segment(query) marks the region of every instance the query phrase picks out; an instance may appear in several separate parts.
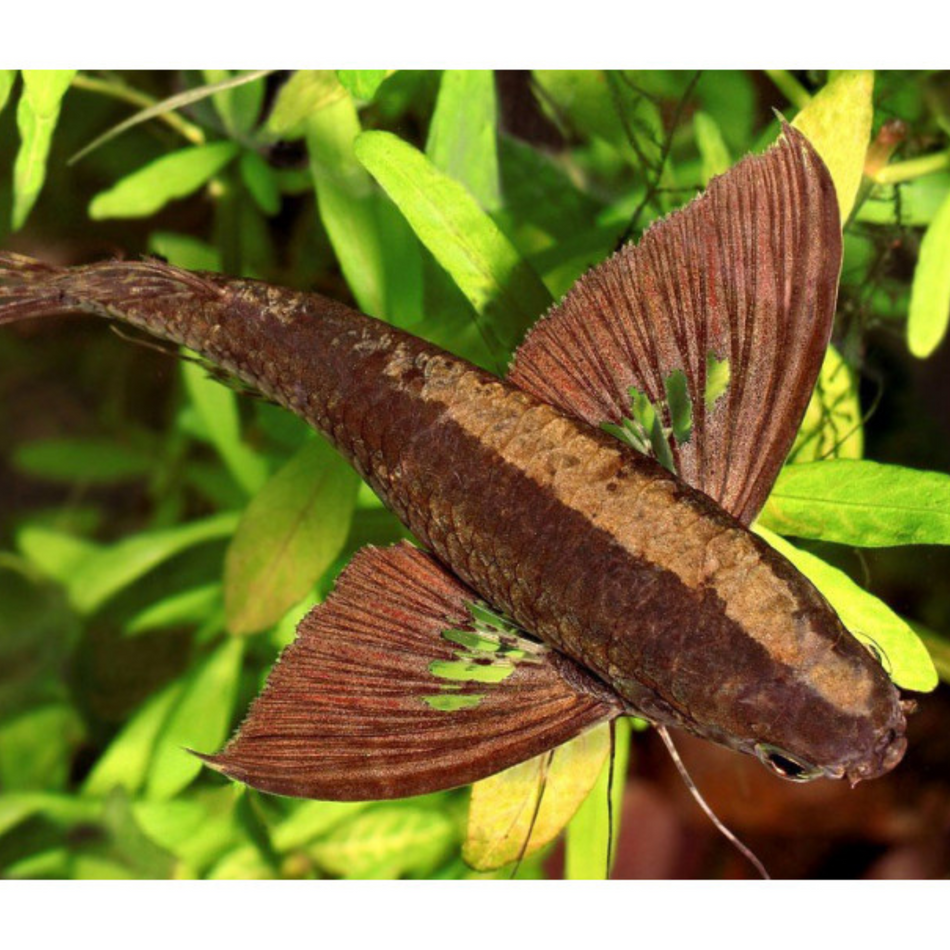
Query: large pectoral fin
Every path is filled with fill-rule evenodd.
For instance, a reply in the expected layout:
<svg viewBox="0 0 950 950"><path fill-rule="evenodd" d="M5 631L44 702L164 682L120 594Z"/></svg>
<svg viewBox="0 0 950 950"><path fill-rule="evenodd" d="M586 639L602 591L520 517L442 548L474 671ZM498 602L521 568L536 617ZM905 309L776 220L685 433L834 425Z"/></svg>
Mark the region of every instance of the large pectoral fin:
<svg viewBox="0 0 950 950"><path fill-rule="evenodd" d="M814 386L831 332L841 260L840 222L833 183L825 166L802 134L785 125L782 139L765 154L742 160L689 205L651 228L637 246L629 245L578 281L562 303L535 327L517 353L509 378L528 392L594 425L612 424L636 446L655 455L745 523L750 523L764 502L790 448Z"/></svg>
<svg viewBox="0 0 950 950"><path fill-rule="evenodd" d="M212 767L255 788L284 795L331 800L371 800L404 797L467 784L539 754L622 712L607 691L596 687L583 672L478 606L474 594L428 555L405 542L388 549L365 548L346 568L331 595L299 624L297 640L285 652L238 733L219 755L201 757Z"/></svg>

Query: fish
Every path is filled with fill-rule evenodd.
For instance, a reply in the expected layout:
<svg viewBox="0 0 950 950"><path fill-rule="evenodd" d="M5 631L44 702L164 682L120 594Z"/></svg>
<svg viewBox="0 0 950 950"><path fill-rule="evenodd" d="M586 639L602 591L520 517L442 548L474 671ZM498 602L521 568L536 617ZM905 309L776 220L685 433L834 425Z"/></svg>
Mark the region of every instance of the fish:
<svg viewBox="0 0 950 950"><path fill-rule="evenodd" d="M810 398L832 330L841 264L841 225L833 181L807 137L786 124L765 153L746 157L695 198L589 272L527 333L504 379L395 327L317 294L145 260L58 267L12 253L0 252L0 325L63 313L94 314L178 344L305 420L333 444L418 540L358 551L327 598L305 616L238 731L222 750L198 753L207 765L258 790L288 796L337 801L393 799L463 786L547 752L599 725L630 715L687 732L758 759L778 776L800 782L822 777L860 782L890 772L906 752L906 703L874 654L851 635L813 583L750 529L784 462Z"/></svg>

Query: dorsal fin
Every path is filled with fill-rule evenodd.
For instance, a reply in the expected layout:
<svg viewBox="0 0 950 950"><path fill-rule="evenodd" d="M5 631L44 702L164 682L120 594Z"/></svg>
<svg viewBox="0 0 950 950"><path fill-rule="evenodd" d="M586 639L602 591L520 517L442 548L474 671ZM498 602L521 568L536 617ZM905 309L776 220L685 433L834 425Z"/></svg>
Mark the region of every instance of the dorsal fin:
<svg viewBox="0 0 950 950"><path fill-rule="evenodd" d="M840 223L833 181L818 155L801 133L785 125L782 139L763 155L745 158L686 207L650 228L637 246L629 245L579 280L565 298L530 333L516 355L509 379L526 391L593 425L614 424L650 443L650 421L639 418L638 404L655 413L654 447L657 433L665 444L655 453L692 486L702 490L747 525L763 504L786 457L811 394L831 332L841 261Z"/></svg>
<svg viewBox="0 0 950 950"><path fill-rule="evenodd" d="M312 610L299 625L297 639L285 652L236 736L219 755L200 757L224 774L262 790L292 796L333 800L372 800L404 797L467 784L542 753L623 712L621 703L573 664L475 604L476 595L427 554L404 542L387 549L366 548L356 555L325 602Z"/></svg>

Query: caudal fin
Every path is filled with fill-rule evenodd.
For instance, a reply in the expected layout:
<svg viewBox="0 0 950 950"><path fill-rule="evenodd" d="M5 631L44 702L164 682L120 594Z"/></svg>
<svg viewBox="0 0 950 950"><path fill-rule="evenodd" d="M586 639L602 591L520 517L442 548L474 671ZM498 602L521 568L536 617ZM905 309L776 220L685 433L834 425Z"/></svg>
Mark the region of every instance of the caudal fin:
<svg viewBox="0 0 950 950"><path fill-rule="evenodd" d="M33 318L53 315L69 309L71 302L55 279L67 272L63 268L55 267L22 255L3 251L0 255L0 325Z"/></svg>

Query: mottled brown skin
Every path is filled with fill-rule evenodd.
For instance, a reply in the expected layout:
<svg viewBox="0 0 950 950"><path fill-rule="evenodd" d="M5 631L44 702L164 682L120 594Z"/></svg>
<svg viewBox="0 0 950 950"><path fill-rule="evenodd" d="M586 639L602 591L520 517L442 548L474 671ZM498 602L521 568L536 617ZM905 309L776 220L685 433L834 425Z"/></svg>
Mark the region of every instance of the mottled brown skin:
<svg viewBox="0 0 950 950"><path fill-rule="evenodd" d="M302 417L327 436L421 541L485 600L598 676L622 697L631 712L685 729L746 753L765 742L823 769L825 775L856 780L878 776L893 767L903 754L905 725L898 694L875 659L848 633L815 588L785 560L704 495L610 437L443 351L330 300L254 282L200 275L198 285L138 296L106 272L131 265L96 265L63 273L60 293L46 309L80 309L120 319L194 349Z"/></svg>

